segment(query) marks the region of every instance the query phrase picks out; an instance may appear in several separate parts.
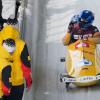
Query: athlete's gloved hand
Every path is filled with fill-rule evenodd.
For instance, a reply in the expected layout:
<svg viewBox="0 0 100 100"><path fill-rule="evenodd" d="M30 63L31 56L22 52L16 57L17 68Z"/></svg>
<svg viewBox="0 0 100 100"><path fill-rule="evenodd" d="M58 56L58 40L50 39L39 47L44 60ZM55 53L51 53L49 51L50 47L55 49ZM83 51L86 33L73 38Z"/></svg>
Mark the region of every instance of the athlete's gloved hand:
<svg viewBox="0 0 100 100"><path fill-rule="evenodd" d="M28 76L27 74L25 78L26 82L26 87L28 90L29 91L31 87L32 83L32 78L30 74L28 74Z"/></svg>
<svg viewBox="0 0 100 100"><path fill-rule="evenodd" d="M8 88L3 84L2 90L4 94L4 95L8 96L10 93L10 89Z"/></svg>
<svg viewBox="0 0 100 100"><path fill-rule="evenodd" d="M22 63L23 76L24 76L26 83L26 87L29 91L30 90L32 83L31 70L32 69L27 67Z"/></svg>

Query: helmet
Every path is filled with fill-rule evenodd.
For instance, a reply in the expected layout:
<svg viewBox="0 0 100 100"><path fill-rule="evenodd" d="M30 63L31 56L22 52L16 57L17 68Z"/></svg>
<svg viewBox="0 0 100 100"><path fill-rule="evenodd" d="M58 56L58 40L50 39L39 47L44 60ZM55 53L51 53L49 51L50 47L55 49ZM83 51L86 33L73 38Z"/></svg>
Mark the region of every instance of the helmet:
<svg viewBox="0 0 100 100"><path fill-rule="evenodd" d="M9 38L5 40L4 39L2 44L3 46L9 53L13 53L15 50L15 41L12 39Z"/></svg>
<svg viewBox="0 0 100 100"><path fill-rule="evenodd" d="M71 19L72 24L73 23L75 23L79 22L79 15L74 15Z"/></svg>
<svg viewBox="0 0 100 100"><path fill-rule="evenodd" d="M92 25L92 24L94 20L94 15L91 11L87 10L82 10L84 11L80 12L79 17L79 21L81 29L82 28L87 28Z"/></svg>

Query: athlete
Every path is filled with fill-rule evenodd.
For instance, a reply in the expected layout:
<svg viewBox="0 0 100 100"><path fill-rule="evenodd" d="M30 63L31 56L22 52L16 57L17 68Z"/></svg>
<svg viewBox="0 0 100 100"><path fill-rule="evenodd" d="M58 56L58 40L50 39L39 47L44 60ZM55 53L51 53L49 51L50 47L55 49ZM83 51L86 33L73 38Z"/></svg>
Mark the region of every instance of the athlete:
<svg viewBox="0 0 100 100"><path fill-rule="evenodd" d="M2 40L9 39L13 39L15 41L16 49L14 53L12 55L13 60L12 71L11 76L12 86L10 95L6 96L3 97L3 100L22 100L24 89L25 87L24 82L24 78L26 82L26 86L28 90L31 88L32 83L31 70L30 57L28 51L27 45L26 44L23 40L19 38L19 34L20 34L18 30L12 26L10 25L6 25L8 26L5 26L2 30L0 34L0 36Z"/></svg>
<svg viewBox="0 0 100 100"><path fill-rule="evenodd" d="M69 22L68 30L66 34L63 39L63 44L66 45L67 45L76 41L79 39L82 39L87 40L88 38L88 40L96 43L100 43L100 38L99 40L100 34L100 33L97 27L92 25L92 24L94 20L94 15L92 11L88 10L84 10L80 12L79 15L77 15L73 16L73 17L70 23Z"/></svg>
<svg viewBox="0 0 100 100"><path fill-rule="evenodd" d="M3 95L7 96L11 93L10 92L12 86L11 77L12 63L13 59L12 58L12 54L14 53L15 49L15 41L11 39L7 39L3 40L0 38L0 67L1 65L0 70L0 97L4 96Z"/></svg>

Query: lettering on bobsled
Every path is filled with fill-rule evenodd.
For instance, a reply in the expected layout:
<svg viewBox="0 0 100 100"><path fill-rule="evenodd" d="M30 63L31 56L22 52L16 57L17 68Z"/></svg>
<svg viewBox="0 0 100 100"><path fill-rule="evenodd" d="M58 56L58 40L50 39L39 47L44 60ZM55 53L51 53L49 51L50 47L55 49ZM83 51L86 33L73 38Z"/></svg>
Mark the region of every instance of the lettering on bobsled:
<svg viewBox="0 0 100 100"><path fill-rule="evenodd" d="M73 83L78 82L83 83L87 82L85 83L93 81L100 80L100 75L96 75L98 76L85 76L77 78L73 78L65 77L66 76L62 77L62 82Z"/></svg>
<svg viewBox="0 0 100 100"><path fill-rule="evenodd" d="M73 35L74 39L77 39L75 40L80 39L87 40L88 37L92 37L94 35L90 34L81 35L77 34L79 35Z"/></svg>

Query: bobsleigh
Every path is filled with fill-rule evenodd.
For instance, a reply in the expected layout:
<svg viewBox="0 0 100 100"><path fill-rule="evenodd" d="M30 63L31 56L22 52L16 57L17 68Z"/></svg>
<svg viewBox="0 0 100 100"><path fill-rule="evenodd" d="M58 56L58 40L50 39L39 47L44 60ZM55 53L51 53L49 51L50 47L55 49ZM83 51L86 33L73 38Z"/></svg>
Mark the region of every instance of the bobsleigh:
<svg viewBox="0 0 100 100"><path fill-rule="evenodd" d="M67 50L68 50L66 57L65 63L66 71L67 74L61 74L60 77L60 81L66 83L66 88L68 88L69 84L72 83L78 86L90 86L94 85L98 83L100 79L100 68L97 66L96 61L97 60L96 57L96 44L87 40L77 40L77 41L67 46ZM63 59L60 61L64 61L64 59Z"/></svg>

